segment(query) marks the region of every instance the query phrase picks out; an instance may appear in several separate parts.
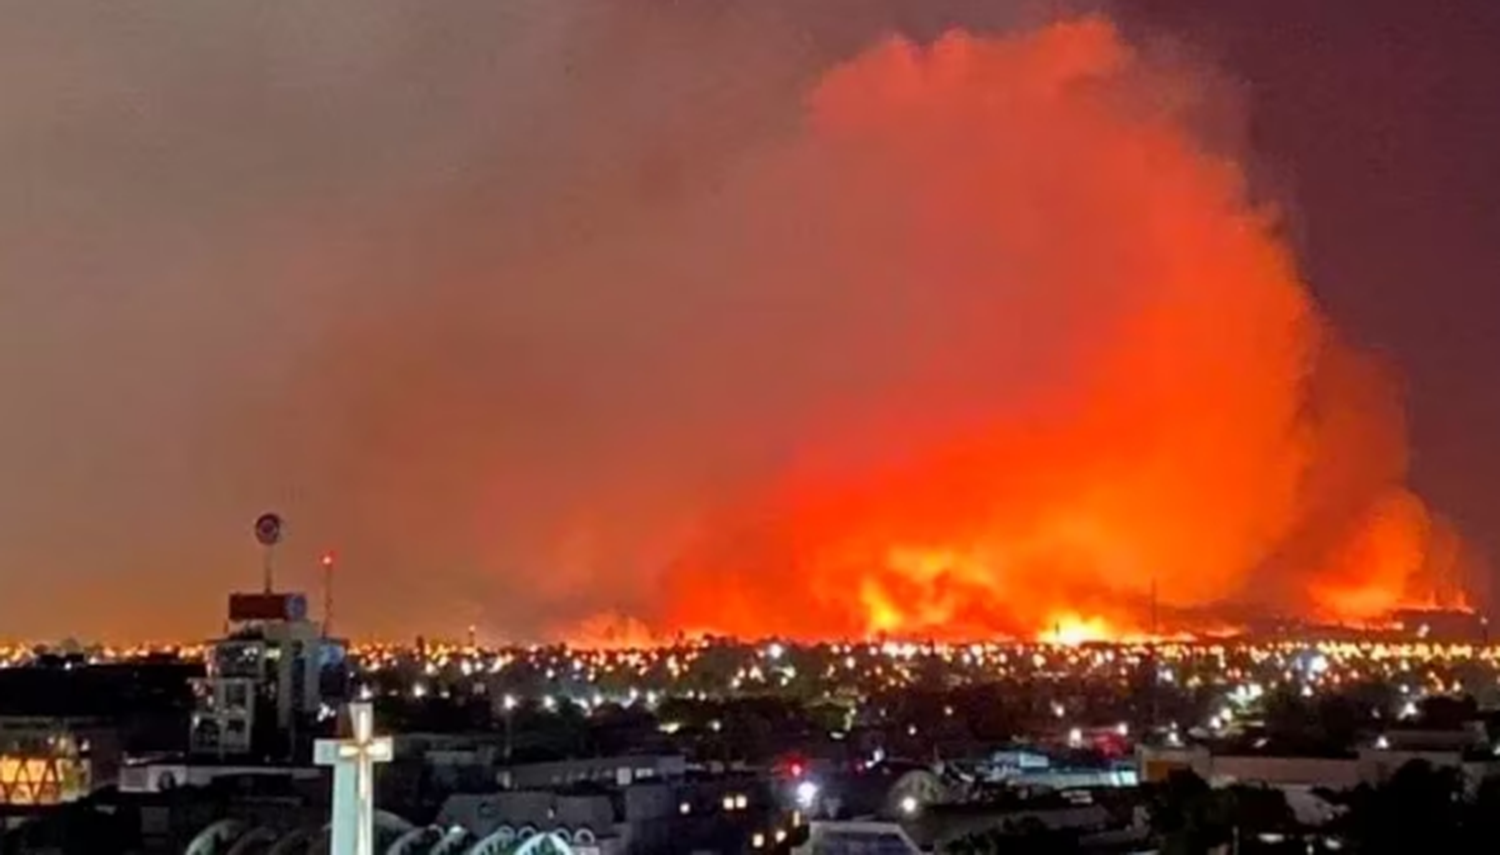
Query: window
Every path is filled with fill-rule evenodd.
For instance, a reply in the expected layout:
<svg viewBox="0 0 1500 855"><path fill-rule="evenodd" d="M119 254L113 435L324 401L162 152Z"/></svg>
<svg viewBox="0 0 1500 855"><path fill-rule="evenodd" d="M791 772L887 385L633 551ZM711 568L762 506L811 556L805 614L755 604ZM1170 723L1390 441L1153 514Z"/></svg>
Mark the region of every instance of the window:
<svg viewBox="0 0 1500 855"><path fill-rule="evenodd" d="M247 684L232 681L224 686L223 695L225 707L231 710L243 710L249 707L249 693Z"/></svg>

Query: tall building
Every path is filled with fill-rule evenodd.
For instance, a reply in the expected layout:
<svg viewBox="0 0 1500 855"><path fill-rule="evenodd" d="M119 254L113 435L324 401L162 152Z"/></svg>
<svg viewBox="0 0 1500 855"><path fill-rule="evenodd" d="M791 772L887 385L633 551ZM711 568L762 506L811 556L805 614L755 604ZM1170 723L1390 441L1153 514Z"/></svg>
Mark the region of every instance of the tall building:
<svg viewBox="0 0 1500 855"><path fill-rule="evenodd" d="M213 643L208 659L206 677L195 682L195 703L189 739L189 751L198 757L287 761L307 759L315 726L331 715L332 707L343 696L345 669L345 644L325 636L321 625L308 619L306 597L300 593L231 594L228 605L228 627L225 637Z"/></svg>

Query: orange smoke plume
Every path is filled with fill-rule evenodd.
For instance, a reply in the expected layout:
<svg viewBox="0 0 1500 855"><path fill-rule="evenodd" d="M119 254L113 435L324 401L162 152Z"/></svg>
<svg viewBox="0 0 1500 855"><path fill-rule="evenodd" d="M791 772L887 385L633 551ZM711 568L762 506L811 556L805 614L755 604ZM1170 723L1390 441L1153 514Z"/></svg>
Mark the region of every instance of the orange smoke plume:
<svg viewBox="0 0 1500 855"><path fill-rule="evenodd" d="M755 255L796 271L813 301L883 301L859 308L858 323L880 316L886 340L878 371L849 370L839 391L809 414L807 436L764 489L705 520L666 576L659 627L706 629L746 636L1046 636L1080 640L1147 631L1153 614L1183 624L1229 608L1334 620L1368 620L1413 601L1456 603L1459 549L1451 532L1406 487L1405 431L1398 395L1386 371L1339 339L1315 306L1270 212L1252 203L1240 165L1204 144L1195 127L1209 93L1196 77L1137 51L1105 19L1089 18L998 40L951 35L928 47L892 41L826 74L812 92L798 138L759 162L751 182L761 198L796 198L799 209L748 229Z"/></svg>

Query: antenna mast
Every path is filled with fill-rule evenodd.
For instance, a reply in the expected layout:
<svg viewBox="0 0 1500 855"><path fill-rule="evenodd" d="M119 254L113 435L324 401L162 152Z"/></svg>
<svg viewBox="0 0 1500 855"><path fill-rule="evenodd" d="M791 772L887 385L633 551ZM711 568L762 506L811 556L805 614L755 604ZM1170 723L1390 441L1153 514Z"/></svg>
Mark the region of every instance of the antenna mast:
<svg viewBox="0 0 1500 855"><path fill-rule="evenodd" d="M323 631L325 638L332 636L333 603L333 591L335 556L333 552L328 552L323 555L320 562L323 570L324 580Z"/></svg>
<svg viewBox="0 0 1500 855"><path fill-rule="evenodd" d="M282 540L283 528L282 519L276 513L265 513L256 519L254 526L254 535L263 548L263 581L264 593L269 594L274 592L273 571L273 559L274 547Z"/></svg>

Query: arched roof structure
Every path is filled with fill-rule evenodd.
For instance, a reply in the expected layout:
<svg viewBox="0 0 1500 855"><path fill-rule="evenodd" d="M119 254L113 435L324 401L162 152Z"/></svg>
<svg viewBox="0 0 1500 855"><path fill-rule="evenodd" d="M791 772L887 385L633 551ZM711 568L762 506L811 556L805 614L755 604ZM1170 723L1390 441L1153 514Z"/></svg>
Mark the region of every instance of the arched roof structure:
<svg viewBox="0 0 1500 855"><path fill-rule="evenodd" d="M573 855L572 838L591 843L595 836L590 829L538 831L528 826L520 830L505 824L480 839L462 827L416 826L389 812L376 811L377 851L384 855ZM198 833L184 851L184 855L327 855L330 838L326 827L306 826L282 832L265 825L249 826L237 819L224 819L211 824Z"/></svg>
<svg viewBox="0 0 1500 855"><path fill-rule="evenodd" d="M245 824L238 819L226 818L212 823L201 830L193 837L184 851L184 855L215 855L226 850L230 844L245 832Z"/></svg>

